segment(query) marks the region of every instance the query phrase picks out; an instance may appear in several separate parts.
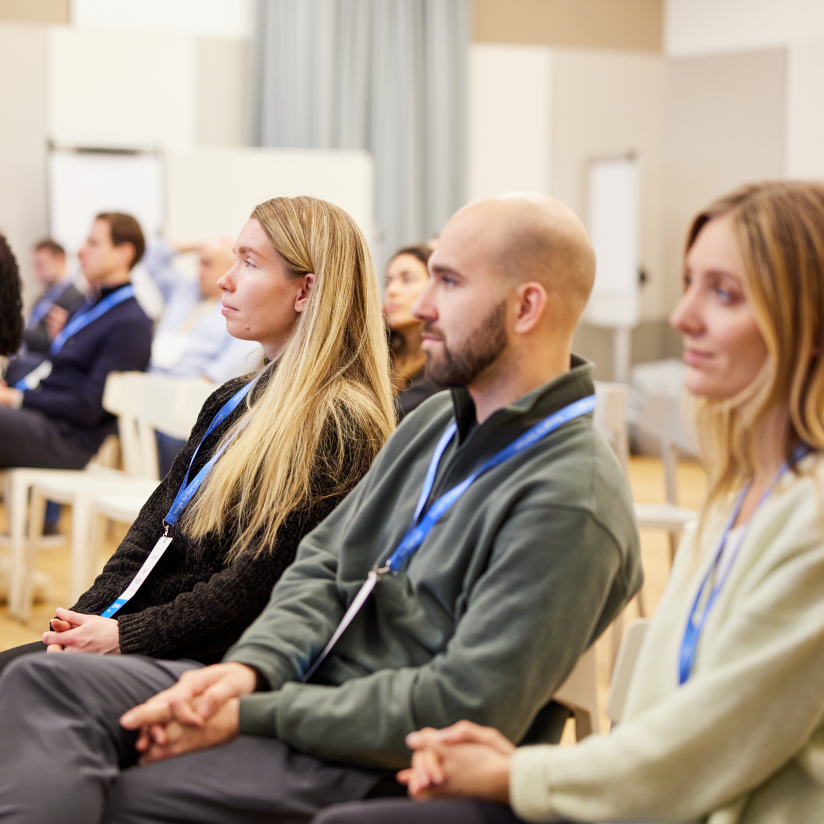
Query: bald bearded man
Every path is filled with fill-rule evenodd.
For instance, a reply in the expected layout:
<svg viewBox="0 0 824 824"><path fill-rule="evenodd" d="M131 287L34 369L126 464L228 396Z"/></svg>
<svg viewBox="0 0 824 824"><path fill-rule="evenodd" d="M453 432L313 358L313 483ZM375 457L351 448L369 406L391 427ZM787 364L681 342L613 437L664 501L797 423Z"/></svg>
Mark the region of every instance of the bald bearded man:
<svg viewBox="0 0 824 824"><path fill-rule="evenodd" d="M593 427L592 366L569 352L573 330L593 282L594 256L583 226L565 206L544 196L519 196L481 201L462 209L449 222L430 261L431 281L412 311L423 321L427 367L439 384L453 388L431 398L404 420L358 486L332 515L302 541L295 562L274 588L269 605L220 664L208 667L125 656L117 659L77 655L32 656L9 667L0 680L0 819L11 822L302 822L330 803L402 791L392 772L410 762L404 736L422 726L443 727L464 718L495 727L514 742L558 742L566 713L550 699L581 656L641 585L638 537L622 467Z"/></svg>

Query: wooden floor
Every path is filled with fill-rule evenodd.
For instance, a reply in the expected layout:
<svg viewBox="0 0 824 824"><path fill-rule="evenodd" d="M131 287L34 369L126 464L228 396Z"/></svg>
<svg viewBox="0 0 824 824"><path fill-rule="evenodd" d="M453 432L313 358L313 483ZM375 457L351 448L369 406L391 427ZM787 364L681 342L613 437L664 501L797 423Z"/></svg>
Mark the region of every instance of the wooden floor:
<svg viewBox="0 0 824 824"><path fill-rule="evenodd" d="M40 550L38 567L52 576L47 600L35 606L31 619L24 625L10 618L5 604L0 604L0 650L21 644L39 640L54 612L56 606L70 606L68 595L69 573L69 548L65 546ZM649 614L654 612L666 584L669 572L669 545L666 533L643 531L641 535L642 555L646 580L644 591L646 607ZM635 501L647 503L664 502L664 482L661 462L657 458L638 457L631 459L629 472L631 487ZM704 492L705 475L698 464L682 462L679 468L680 505L699 509ZM602 710L601 722L603 730L608 727L603 709L609 685L611 658L611 640L609 630L597 644L597 654L599 670L599 699ZM123 535L123 530L109 536L104 545L100 563L115 549ZM63 534L69 534L71 512L66 510L60 524ZM5 510L0 506L0 533L5 530ZM637 600L628 609L628 618L637 615ZM564 740L569 741L572 732L570 727Z"/></svg>

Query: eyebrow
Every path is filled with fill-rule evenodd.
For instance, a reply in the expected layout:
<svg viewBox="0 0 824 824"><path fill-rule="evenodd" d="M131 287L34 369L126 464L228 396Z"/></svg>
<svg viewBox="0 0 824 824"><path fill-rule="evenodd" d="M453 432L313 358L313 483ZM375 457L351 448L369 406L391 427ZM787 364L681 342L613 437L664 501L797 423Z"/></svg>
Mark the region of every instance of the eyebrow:
<svg viewBox="0 0 824 824"><path fill-rule="evenodd" d="M237 258L238 257L244 254L251 254L257 257L262 259L263 256L257 251L254 248L246 246L240 246L237 250L233 250Z"/></svg>
<svg viewBox="0 0 824 824"><path fill-rule="evenodd" d="M442 264L440 265L436 264L431 267L431 273L439 275L452 275L460 278L462 275L457 271L448 266Z"/></svg>

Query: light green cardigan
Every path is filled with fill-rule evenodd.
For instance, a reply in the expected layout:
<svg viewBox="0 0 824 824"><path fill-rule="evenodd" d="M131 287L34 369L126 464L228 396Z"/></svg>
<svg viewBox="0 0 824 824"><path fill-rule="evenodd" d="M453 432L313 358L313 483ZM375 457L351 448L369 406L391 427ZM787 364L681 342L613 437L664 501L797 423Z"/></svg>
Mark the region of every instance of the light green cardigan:
<svg viewBox="0 0 824 824"><path fill-rule="evenodd" d="M678 659L685 625L701 581L709 568L732 506L719 507L708 520L698 545L694 531L686 535L677 556L671 580L643 642L631 684L622 724L608 736L592 736L574 747L535 746L516 750L510 774L510 796L515 813L528 821L544 821L557 814L584 821L611 819L648 819L715 824L822 824L824 820L824 458L814 455L802 460L800 478L786 472L775 492L757 512L702 633L692 677L683 687L678 687Z"/></svg>

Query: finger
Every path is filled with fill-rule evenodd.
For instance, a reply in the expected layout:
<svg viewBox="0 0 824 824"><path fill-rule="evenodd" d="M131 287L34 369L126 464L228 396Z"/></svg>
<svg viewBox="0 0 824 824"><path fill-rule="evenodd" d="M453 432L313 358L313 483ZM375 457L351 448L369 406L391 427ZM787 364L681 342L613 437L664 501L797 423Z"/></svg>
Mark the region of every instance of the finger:
<svg viewBox="0 0 824 824"><path fill-rule="evenodd" d="M234 698L239 696L241 692L240 685L228 676L215 683L206 689L200 699L196 701L196 708L201 717L205 719L211 716L225 704L227 700Z"/></svg>
<svg viewBox="0 0 824 824"><path fill-rule="evenodd" d="M56 613L59 618L75 626L79 626L85 623L89 620L98 616L92 616L57 607Z"/></svg>
<svg viewBox="0 0 824 824"><path fill-rule="evenodd" d="M58 644L52 644L47 646L47 653L51 653L62 652L64 651L62 646Z"/></svg>
<svg viewBox="0 0 824 824"><path fill-rule="evenodd" d="M72 628L72 625L66 621L55 618L50 621L50 629L55 632L64 632Z"/></svg>
<svg viewBox="0 0 824 824"><path fill-rule="evenodd" d="M151 740L148 727L141 727L135 745L135 749L139 752L144 752L151 745Z"/></svg>
<svg viewBox="0 0 824 824"><path fill-rule="evenodd" d="M72 629L64 632L47 632L43 634L42 639L46 645L59 645L65 648L75 646L78 642L76 635L76 630Z"/></svg>
<svg viewBox="0 0 824 824"><path fill-rule="evenodd" d="M119 720L122 727L126 729L137 729L141 727L147 727L152 724L165 724L172 720L171 710L165 701L156 701L157 696L147 702L131 709L121 716Z"/></svg>
<svg viewBox="0 0 824 824"><path fill-rule="evenodd" d="M166 726L156 724L149 727L149 735L152 745L164 746L169 743L169 739Z"/></svg>
<svg viewBox="0 0 824 824"><path fill-rule="evenodd" d="M396 779L399 783L403 785L408 786L410 782L413 777L413 770L408 768L396 773Z"/></svg>
<svg viewBox="0 0 824 824"><path fill-rule="evenodd" d="M411 749L416 749L428 747L440 742L439 733L440 731L434 728L427 727L419 730L408 735L405 740L407 746Z"/></svg>
<svg viewBox="0 0 824 824"><path fill-rule="evenodd" d="M187 699L177 699L169 703L174 719L185 725L198 727L203 726L205 720L203 715L195 711L192 705L192 701Z"/></svg>
<svg viewBox="0 0 824 824"><path fill-rule="evenodd" d="M436 736L440 742L452 744L465 743L477 743L484 744L504 753L510 752L514 747L511 742L496 729L479 725L468 721L461 721L452 726L439 731Z"/></svg>

